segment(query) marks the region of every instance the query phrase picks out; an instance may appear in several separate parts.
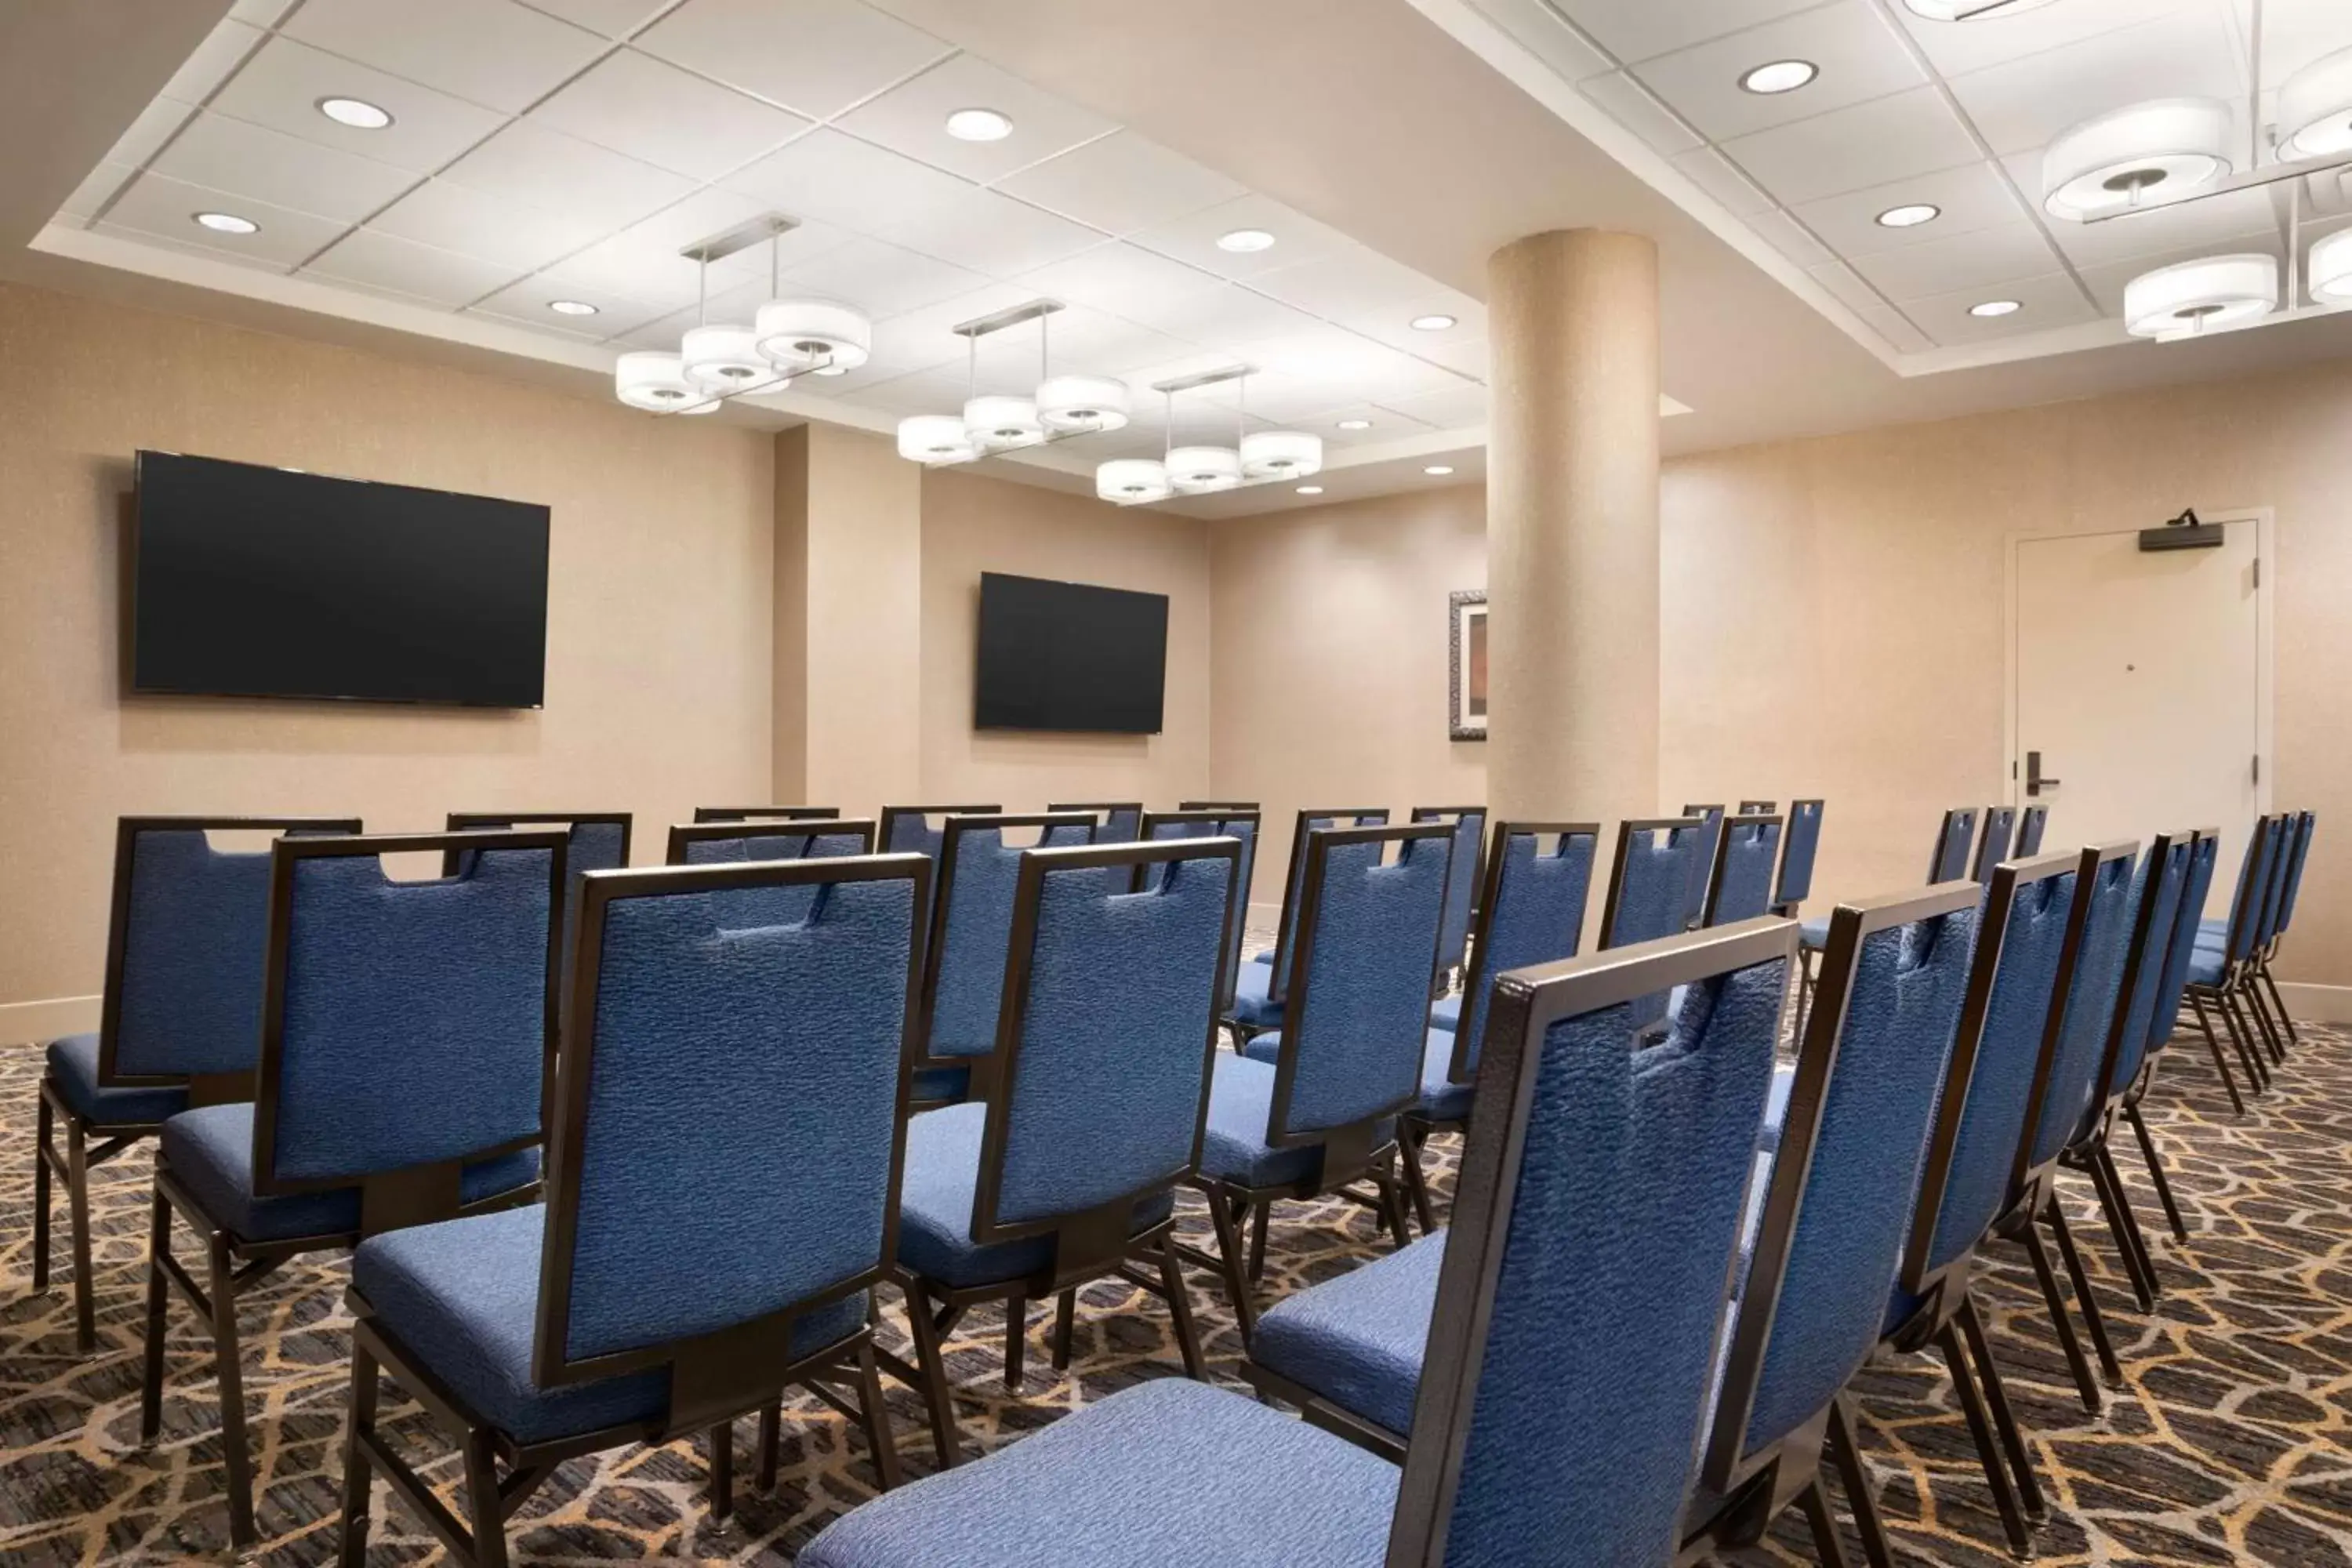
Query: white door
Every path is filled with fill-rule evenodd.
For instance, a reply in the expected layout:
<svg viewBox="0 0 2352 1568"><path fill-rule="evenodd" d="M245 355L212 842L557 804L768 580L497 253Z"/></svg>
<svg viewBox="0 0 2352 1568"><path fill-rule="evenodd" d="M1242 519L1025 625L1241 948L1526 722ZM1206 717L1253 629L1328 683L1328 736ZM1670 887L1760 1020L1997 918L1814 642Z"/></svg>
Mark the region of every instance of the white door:
<svg viewBox="0 0 2352 1568"><path fill-rule="evenodd" d="M2228 521L2221 548L2142 552L2136 531L2018 541L2014 559L2013 800L2050 807L2046 851L2119 839L2140 840L2168 829L2218 826L2223 837L2207 912L2225 913L2253 820L2266 808L2268 760L2263 756L2266 693L2258 521Z"/></svg>

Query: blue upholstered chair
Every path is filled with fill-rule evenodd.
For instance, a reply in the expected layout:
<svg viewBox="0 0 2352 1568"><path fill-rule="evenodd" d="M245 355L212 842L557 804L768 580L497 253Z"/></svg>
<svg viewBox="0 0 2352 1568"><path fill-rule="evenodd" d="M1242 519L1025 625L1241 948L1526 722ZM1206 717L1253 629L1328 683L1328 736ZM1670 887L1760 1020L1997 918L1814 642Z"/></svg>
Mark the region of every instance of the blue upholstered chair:
<svg viewBox="0 0 2352 1568"><path fill-rule="evenodd" d="M2151 1005L2140 1068L2124 1092L2120 1114L2132 1131L2175 1237L2185 1242L2189 1236L2162 1162L2139 1109L2176 1027L2199 925L2218 863L2219 830L2205 827L2193 833L2184 882L2156 994ZM2229 1081L2217 1042L2210 1041L2218 1071Z"/></svg>
<svg viewBox="0 0 2352 1568"><path fill-rule="evenodd" d="M801 1568L1435 1568L1442 1563L1664 1563L1671 1559L1692 1465L1791 948L1788 926L1708 932L1512 976L1498 991L1451 1231L1304 1298L1413 1264L1398 1289L1421 1294L1423 1324L1396 1346L1418 1385L1391 1419L1412 1438L1402 1468L1235 1394L1168 1378L1110 1395L974 1465L915 1483L840 1519L801 1552ZM1665 1046L1643 1045L1625 1005L1684 984L1705 995Z"/></svg>
<svg viewBox="0 0 2352 1568"><path fill-rule="evenodd" d="M2243 1107L2221 1051L2213 1019L2220 1017L2252 1092L2261 1092L2269 1083L2268 1068L2242 1000L2246 971L2259 944L2273 867L2283 845L2286 817L2268 815L2257 819L2240 868L2240 877L2228 918L2218 938L2210 922L2202 923L2189 956L2184 993L2235 1106Z"/></svg>
<svg viewBox="0 0 2352 1568"><path fill-rule="evenodd" d="M1429 976L1434 965L1452 842L1449 824L1323 829L1306 834L1297 905L1286 1023L1281 1031L1252 1039L1251 1054L1217 1057L1197 1184L1206 1194L1219 1245L1215 1257L1195 1248L1180 1249L1189 1261L1223 1274L1245 1342L1255 1317L1249 1281L1262 1273L1271 1209L1278 1200L1339 1194L1374 1209L1401 1247L1410 1239L1402 1182L1396 1170L1398 1115L1419 1100L1428 1033ZM1246 1271L1239 1242L1240 1224L1254 1214L1256 1225Z"/></svg>
<svg viewBox="0 0 2352 1568"><path fill-rule="evenodd" d="M779 805L764 806L698 806L694 809L693 823L699 825L769 820L820 820L839 818L842 812L836 807Z"/></svg>
<svg viewBox="0 0 2352 1568"><path fill-rule="evenodd" d="M207 832L357 833L359 820L288 817L122 817L118 822L100 1030L49 1042L37 1099L34 1199L33 1289L49 1289L52 1181L63 1184L67 1195L78 1351L88 1354L96 1345L89 1171L122 1154L189 1107L249 1099L259 1030L269 865L268 853L228 853L211 847Z"/></svg>
<svg viewBox="0 0 2352 1568"><path fill-rule="evenodd" d="M972 1100L914 1116L908 1130L895 1277L904 1290L919 1366L885 1356L893 1372L926 1395L941 1467L961 1457L940 1340L970 1307L993 1300L1006 1303L1005 1385L1021 1386L1029 1302L1056 1300L1054 1366L1067 1367L1079 1286L1112 1275L1159 1294L1168 1304L1186 1372L1207 1376L1172 1241L1176 1187L1197 1173L1232 902L1236 895L1240 842L1219 837L1089 848L1041 848L1019 854L993 1048L979 1060Z"/></svg>
<svg viewBox="0 0 2352 1568"><path fill-rule="evenodd" d="M1715 848L1715 864L1708 879L1709 898L1700 923L1711 927L1762 917L1772 911L1775 870L1780 859L1785 824L1780 816L1769 814L1744 814L1719 824Z"/></svg>
<svg viewBox="0 0 2352 1568"><path fill-rule="evenodd" d="M567 837L563 935L559 951L568 959L571 948L569 934L577 913L578 879L585 871L625 868L630 863L633 817L631 813L477 813L451 812L444 824L449 832L554 827L565 831ZM466 864L462 854L454 850L443 856L442 875L458 876Z"/></svg>
<svg viewBox="0 0 2352 1568"><path fill-rule="evenodd" d="M1810 895L1818 853L1824 803L1819 799L1792 799L1786 817L1781 860L1775 878L1772 902L1773 913L1795 917Z"/></svg>
<svg viewBox="0 0 2352 1568"><path fill-rule="evenodd" d="M1742 1250L1751 1258L1734 1282L1735 1313L1697 1494L1687 1515L1683 1556L1754 1545L1791 1503L1802 1505L1828 1564L1843 1561L1820 1487L1823 1457L1834 1461L1871 1563L1892 1561L1859 1447L1845 1388L1874 1349L1924 1163L1926 1138L1958 1026L1972 958L1980 889L1949 883L1938 889L1838 909L1768 1169L1751 1187Z"/></svg>
<svg viewBox="0 0 2352 1568"><path fill-rule="evenodd" d="M1050 804L1045 808L1051 814L1083 812L1095 814L1099 819L1093 837L1097 845L1122 844L1137 841L1140 836L1140 826L1145 809L1140 802Z"/></svg>
<svg viewBox="0 0 2352 1568"><path fill-rule="evenodd" d="M184 1291L213 1337L232 1540L240 1548L255 1542L250 1457L246 1438L235 1297L295 1255L341 1248L392 1229L530 1202L539 1193L541 1115L552 1076L566 834L545 831L279 838L272 851L254 1102L191 1108L163 1123L152 1200L142 1438L152 1442L160 1431L170 1290ZM380 856L463 851L463 869L436 881L394 882L383 874ZM203 1240L208 1274L203 1286L171 1252L175 1214Z"/></svg>
<svg viewBox="0 0 2352 1568"><path fill-rule="evenodd" d="M1969 875L1971 846L1975 841L1979 813L1973 808L1954 808L1945 812L1933 845L1927 883L1932 886Z"/></svg>
<svg viewBox="0 0 2352 1568"><path fill-rule="evenodd" d="M1599 945L1601 950L1654 941L1685 929L1691 916L1686 899L1695 878L1703 881L1706 873L1691 869L1702 847L1705 824L1698 816L1628 820L1621 824L1600 924ZM1643 1005L1643 1023L1654 1026L1665 1016L1670 998L1663 994Z"/></svg>
<svg viewBox="0 0 2352 1568"><path fill-rule="evenodd" d="M2018 819L2012 858L2021 859L2033 858L2041 854L2049 816L2049 806L2042 804L2031 804L2022 808Z"/></svg>
<svg viewBox="0 0 2352 1568"><path fill-rule="evenodd" d="M971 1063L994 1047L1021 857L1027 848L1089 846L1097 820L1087 813L949 816L942 827L935 856L937 868L918 1005L917 1037L922 1047L911 1100L918 1109L961 1101L969 1096ZM1034 845L1008 843L1007 832L1034 834Z"/></svg>
<svg viewBox="0 0 2352 1568"><path fill-rule="evenodd" d="M672 866L716 866L781 860L859 857L875 853L878 831L874 820L832 816L782 819L750 817L669 826L665 862ZM712 892L707 901L717 929L735 931L795 924L804 920L820 884L786 881Z"/></svg>
<svg viewBox="0 0 2352 1568"><path fill-rule="evenodd" d="M1442 995L1450 988L1455 972L1463 968L1475 901L1482 886L1482 855L1488 813L1483 805L1460 807L1413 807L1410 818L1413 822L1444 821L1454 826L1454 838L1440 941L1438 971L1433 979L1433 994Z"/></svg>
<svg viewBox="0 0 2352 1568"><path fill-rule="evenodd" d="M1983 811L1982 826L1974 857L1971 875L1980 885L1989 884L1993 867L2012 857L2019 814L2016 807L2004 805L1988 805Z"/></svg>
<svg viewBox="0 0 2352 1568"><path fill-rule="evenodd" d="M2255 956L2254 971L2267 993L2291 1041L2299 1042L2299 1033L2285 1007L2271 967L2282 941L2291 926L2315 826L2315 812L2305 811L2295 818L2294 846L2287 860L2280 903L2266 942Z"/></svg>
<svg viewBox="0 0 2352 1568"><path fill-rule="evenodd" d="M2261 1037L2273 1061L2284 1061L2286 1044L2294 1037L2294 1026L2270 971L2270 964L2293 909L2315 816L2307 812L2280 816L2277 845L2273 852L2258 923L2248 949L2233 968L2225 965L2225 985L2234 992ZM2209 921L2200 926L2200 950L2226 952L2230 932L2222 922Z"/></svg>
<svg viewBox="0 0 2352 1568"><path fill-rule="evenodd" d="M1187 806L1171 813L1146 813L1139 821L1138 836L1141 841L1155 842L1192 837L1229 837L1238 840L1242 847L1225 947L1225 965L1221 981L1219 1016L1222 1020L1231 1015L1243 959L1248 906L1261 819L1254 807L1194 808Z"/></svg>
<svg viewBox="0 0 2352 1568"><path fill-rule="evenodd" d="M1686 930L1705 924L1705 914L1711 897L1711 880L1726 814L1725 805L1719 804L1685 805L1682 809L1682 816L1697 818L1701 824L1685 909L1684 925Z"/></svg>
<svg viewBox="0 0 2352 1568"><path fill-rule="evenodd" d="M2039 1112L2063 960L2086 906L2076 895L2083 858L2069 854L2000 865L1984 897L1966 997L1944 1077L1897 1279L1882 1322L1882 1342L1892 1351L1911 1352L1935 1345L1945 1360L2011 1549L2022 1554L2032 1547L2028 1519L2042 1516L2044 1504L1969 1288L1977 1252L2009 1205L2013 1178ZM2048 1268L2037 1228L2022 1233L2042 1273Z"/></svg>
<svg viewBox="0 0 2352 1568"><path fill-rule="evenodd" d="M1298 813L1291 840L1276 946L1251 956L1250 964L1237 973L1235 994L1228 1018L1237 1047L1256 1031L1279 1028L1288 991L1292 951L1296 944L1297 907L1311 835L1323 830L1385 826L1390 818L1386 808L1333 809L1308 808Z"/></svg>
<svg viewBox="0 0 2352 1568"><path fill-rule="evenodd" d="M1476 933L1463 992L1433 1006L1418 1101L1400 1119L1399 1132L1404 1175L1423 1235L1435 1230L1433 1205L1420 1155L1432 1133L1466 1128L1481 1041L1496 983L1507 972L1574 957L1580 943L1600 830L1598 824L1496 823L1478 906Z"/></svg>
<svg viewBox="0 0 2352 1568"><path fill-rule="evenodd" d="M353 1385L345 1450L341 1562L364 1560L374 1473L467 1563L505 1564L504 1521L566 1458L709 1432L714 1516L731 1508L733 1421L761 1411L761 1483L772 1485L780 1393L789 1385L852 1388L883 1488L899 1477L870 1339L871 1290L889 1264L897 1218L920 889L929 866L906 855L591 873L585 886L549 1149L547 1204L379 1233L361 1241L352 1265ZM380 1373L416 1396L463 1456L470 1528L456 1520L375 1425ZM808 892L808 919L789 926L730 931L715 898L787 884Z"/></svg>
<svg viewBox="0 0 2352 1568"><path fill-rule="evenodd" d="M985 816L1003 812L1001 805L882 806L879 816L879 843L882 853L919 852L938 862L945 832L945 818L954 816ZM931 819L942 819L936 826Z"/></svg>

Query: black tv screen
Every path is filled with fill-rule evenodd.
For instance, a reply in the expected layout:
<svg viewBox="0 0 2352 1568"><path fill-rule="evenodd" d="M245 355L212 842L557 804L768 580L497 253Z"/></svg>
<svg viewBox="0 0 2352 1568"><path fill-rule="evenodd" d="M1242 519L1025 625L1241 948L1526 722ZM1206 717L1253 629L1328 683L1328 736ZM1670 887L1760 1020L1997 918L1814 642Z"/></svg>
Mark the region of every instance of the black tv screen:
<svg viewBox="0 0 2352 1568"><path fill-rule="evenodd" d="M982 574L981 592L975 722L980 729L1152 733L1161 731L1169 599L1165 595L997 574Z"/></svg>
<svg viewBox="0 0 2352 1568"><path fill-rule="evenodd" d="M131 688L135 692L335 699L535 709L543 701L550 510L546 506L144 450L138 455L131 628Z"/></svg>

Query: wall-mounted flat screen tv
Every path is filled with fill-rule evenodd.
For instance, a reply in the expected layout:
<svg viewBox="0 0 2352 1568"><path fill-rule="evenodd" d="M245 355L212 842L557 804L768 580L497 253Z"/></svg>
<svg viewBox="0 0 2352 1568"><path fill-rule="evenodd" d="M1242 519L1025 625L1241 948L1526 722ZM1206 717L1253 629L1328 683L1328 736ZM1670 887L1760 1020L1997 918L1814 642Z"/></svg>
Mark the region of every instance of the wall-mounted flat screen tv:
<svg viewBox="0 0 2352 1568"><path fill-rule="evenodd" d="M540 505L163 452L139 452L131 596L131 689L134 692L327 699L531 709L543 703L550 510Z"/></svg>
<svg viewBox="0 0 2352 1568"><path fill-rule="evenodd" d="M982 575L974 723L981 729L1140 733L1158 733L1162 727L1169 598L1165 595L992 573Z"/></svg>

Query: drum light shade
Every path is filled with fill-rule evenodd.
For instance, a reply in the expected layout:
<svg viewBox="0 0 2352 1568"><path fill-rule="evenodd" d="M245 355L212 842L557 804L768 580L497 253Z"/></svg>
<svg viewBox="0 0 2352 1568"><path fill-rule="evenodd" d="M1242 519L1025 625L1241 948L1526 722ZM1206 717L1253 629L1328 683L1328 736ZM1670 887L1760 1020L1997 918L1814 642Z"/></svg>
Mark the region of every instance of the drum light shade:
<svg viewBox="0 0 2352 1568"><path fill-rule="evenodd" d="M1184 447L1170 451L1166 460L1169 480L1177 492L1184 494L1205 494L1236 487L1241 481L1243 474L1239 453L1232 448L1211 447Z"/></svg>
<svg viewBox="0 0 2352 1568"><path fill-rule="evenodd" d="M2227 104L2214 99L2182 98L2145 101L2081 122L2057 137L2043 156L2044 205L2051 215L2078 222L2174 195L2221 178L2231 171L2231 111Z"/></svg>
<svg viewBox="0 0 2352 1568"><path fill-rule="evenodd" d="M1152 459L1118 459L1099 464L1097 474L1098 498L1122 505L1140 504L1166 500L1172 493L1168 473L1162 463Z"/></svg>
<svg viewBox="0 0 2352 1568"><path fill-rule="evenodd" d="M1045 429L1039 421L1037 406L1032 399L1009 395L992 395L972 398L964 405L962 424L973 447L983 453L1007 450L1036 444L1045 440Z"/></svg>
<svg viewBox="0 0 2352 1568"><path fill-rule="evenodd" d="M1247 434L1241 441L1239 454L1244 474L1250 479L1299 479L1319 471L1324 458L1320 437L1298 431L1275 430Z"/></svg>
<svg viewBox="0 0 2352 1568"><path fill-rule="evenodd" d="M851 307L824 300L778 300L763 305L756 314L754 330L758 353L784 373L797 375L818 368L853 370L866 364L870 355L872 330L870 320Z"/></svg>
<svg viewBox="0 0 2352 1568"><path fill-rule="evenodd" d="M622 354L615 364L615 392L620 401L635 408L665 413L707 413L716 406L688 379L679 355L653 352L639 352Z"/></svg>
<svg viewBox="0 0 2352 1568"><path fill-rule="evenodd" d="M2352 304L2352 229L2344 229L2323 239L2311 248L2308 267L2309 287L2313 299L2327 304Z"/></svg>
<svg viewBox="0 0 2352 1568"><path fill-rule="evenodd" d="M2125 315L2127 330L2136 336L2174 341L2245 324L2272 313L2280 305L2280 268L2275 257L2252 253L2203 258L2155 270L2135 279L2126 286Z"/></svg>
<svg viewBox="0 0 2352 1568"><path fill-rule="evenodd" d="M1084 375L1066 375L1050 378L1038 387L1035 401L1038 416L1045 429L1057 434L1115 431L1125 427L1129 423L1128 389L1125 384L1113 378Z"/></svg>
<svg viewBox="0 0 2352 1568"><path fill-rule="evenodd" d="M2317 59L2294 73L2281 86L2277 100L2277 116L2282 154L2290 159L2352 153L2352 48L2345 48Z"/></svg>
<svg viewBox="0 0 2352 1568"><path fill-rule="evenodd" d="M758 351L753 329L740 325L707 325L688 330L683 336L680 356L688 380L705 393L724 396L759 386L772 388L780 379L778 373Z"/></svg>
<svg viewBox="0 0 2352 1568"><path fill-rule="evenodd" d="M898 427L898 451L903 458L932 466L969 461L977 455L962 419L955 416L926 415L902 418Z"/></svg>

